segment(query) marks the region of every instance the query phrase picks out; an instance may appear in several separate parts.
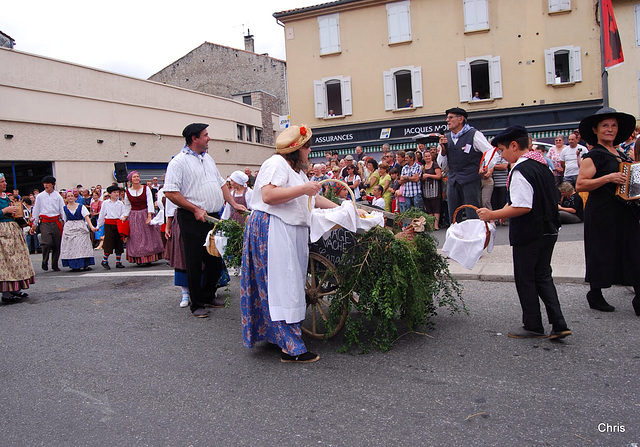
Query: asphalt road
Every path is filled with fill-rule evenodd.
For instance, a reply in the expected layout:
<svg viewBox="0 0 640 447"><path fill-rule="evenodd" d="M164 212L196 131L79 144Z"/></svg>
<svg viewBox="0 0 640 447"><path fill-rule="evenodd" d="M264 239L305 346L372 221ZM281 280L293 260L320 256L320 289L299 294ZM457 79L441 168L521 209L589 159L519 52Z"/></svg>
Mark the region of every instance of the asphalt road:
<svg viewBox="0 0 640 447"><path fill-rule="evenodd" d="M131 266L122 271L95 270L84 274L38 272L27 301L0 307L1 390L0 446L443 446L630 446L640 443L640 415L638 319L632 312L629 290L614 287L606 296L618 309L612 314L595 313L586 306L587 285L558 284L564 313L574 335L559 343L542 340L514 340L505 336L508 330L519 325L520 311L513 284L472 281L462 283L470 315L438 315L428 337L415 334L400 336L391 352L337 354L340 336L327 343L308 341L309 348L322 356L317 364L297 365L279 363L279 352L263 344L249 351L242 344L237 278L232 279L229 308L213 310L211 318L203 320L178 307L179 291L173 284L172 271L161 265L145 269Z"/></svg>

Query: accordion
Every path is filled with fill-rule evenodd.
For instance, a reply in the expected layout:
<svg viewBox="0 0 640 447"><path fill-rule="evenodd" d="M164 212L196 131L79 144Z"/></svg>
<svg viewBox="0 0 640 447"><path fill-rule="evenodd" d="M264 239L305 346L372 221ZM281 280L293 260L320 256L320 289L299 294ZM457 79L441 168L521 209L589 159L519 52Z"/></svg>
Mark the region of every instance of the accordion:
<svg viewBox="0 0 640 447"><path fill-rule="evenodd" d="M640 162L631 163L627 162L620 162L620 171L626 175L627 179L625 183L617 186L616 195L627 201L640 199Z"/></svg>

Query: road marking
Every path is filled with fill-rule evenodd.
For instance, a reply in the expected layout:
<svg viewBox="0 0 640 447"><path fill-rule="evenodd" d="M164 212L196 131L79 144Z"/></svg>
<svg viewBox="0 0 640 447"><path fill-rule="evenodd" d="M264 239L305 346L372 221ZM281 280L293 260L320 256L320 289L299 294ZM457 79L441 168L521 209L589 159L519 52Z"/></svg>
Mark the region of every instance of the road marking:
<svg viewBox="0 0 640 447"><path fill-rule="evenodd" d="M130 271L124 272L102 272L77 274L72 276L70 275L47 275L47 278L65 278L70 279L73 277L79 278L86 277L152 277L156 276L159 277L163 277L174 276L174 270L168 270L166 271L154 271L134 272Z"/></svg>

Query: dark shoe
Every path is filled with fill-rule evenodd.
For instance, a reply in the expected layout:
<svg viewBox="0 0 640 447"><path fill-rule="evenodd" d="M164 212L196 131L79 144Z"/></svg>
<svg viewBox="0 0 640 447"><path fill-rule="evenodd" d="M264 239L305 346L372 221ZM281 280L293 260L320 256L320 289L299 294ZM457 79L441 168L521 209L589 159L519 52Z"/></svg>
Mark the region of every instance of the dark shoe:
<svg viewBox="0 0 640 447"><path fill-rule="evenodd" d="M564 338L570 335L572 335L572 331L571 330L567 328L568 329L560 330L561 331L552 330L549 335L549 339L552 340L559 340Z"/></svg>
<svg viewBox="0 0 640 447"><path fill-rule="evenodd" d="M192 312L192 313L194 317L201 318L208 318L209 316L209 311L203 308L199 308Z"/></svg>
<svg viewBox="0 0 640 447"><path fill-rule="evenodd" d="M102 267L103 267L108 270L112 269L111 268L108 262L102 261L104 262L101 262Z"/></svg>
<svg viewBox="0 0 640 447"><path fill-rule="evenodd" d="M636 316L640 316L640 296L636 295L632 301L632 305L634 309Z"/></svg>
<svg viewBox="0 0 640 447"><path fill-rule="evenodd" d="M42 266L42 270L44 271L47 271L48 270L48 266L46 262L43 262L41 268Z"/></svg>
<svg viewBox="0 0 640 447"><path fill-rule="evenodd" d="M10 291L12 292L8 292L14 297L21 298L27 298L28 296L28 294L24 292L20 291Z"/></svg>
<svg viewBox="0 0 640 447"><path fill-rule="evenodd" d="M547 335L543 332L531 331L527 330L523 327L516 329L508 332L508 336L512 338L522 339L529 338L547 338Z"/></svg>
<svg viewBox="0 0 640 447"><path fill-rule="evenodd" d="M114 266L118 269L123 269L126 267L121 263L116 263L116 266Z"/></svg>
<svg viewBox="0 0 640 447"><path fill-rule="evenodd" d="M84 271L91 271L92 269L92 268L88 266L82 269Z"/></svg>
<svg viewBox="0 0 640 447"><path fill-rule="evenodd" d="M589 308L604 312L613 312L616 308L613 306L608 304L602 295L603 294L592 293L592 291L589 291L586 296L589 304Z"/></svg>
<svg viewBox="0 0 640 447"><path fill-rule="evenodd" d="M215 296L210 303L206 303L204 307L219 308L224 308L226 305L226 301Z"/></svg>
<svg viewBox="0 0 640 447"><path fill-rule="evenodd" d="M286 363L310 363L315 362L319 360L319 355L308 351L298 356L292 356L286 353L282 352L281 355L281 362Z"/></svg>
<svg viewBox="0 0 640 447"><path fill-rule="evenodd" d="M61 269L57 266L53 267L52 266L52 270L56 272L59 272L60 270Z"/></svg>

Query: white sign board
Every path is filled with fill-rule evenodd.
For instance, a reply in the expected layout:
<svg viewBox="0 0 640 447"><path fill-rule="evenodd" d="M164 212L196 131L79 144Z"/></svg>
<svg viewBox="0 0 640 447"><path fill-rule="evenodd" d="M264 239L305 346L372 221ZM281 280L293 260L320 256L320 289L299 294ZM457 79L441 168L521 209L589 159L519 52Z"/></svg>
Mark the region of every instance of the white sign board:
<svg viewBox="0 0 640 447"><path fill-rule="evenodd" d="M290 115L285 115L287 116L280 116L279 119L280 125L280 129L285 129L289 127L290 125Z"/></svg>

